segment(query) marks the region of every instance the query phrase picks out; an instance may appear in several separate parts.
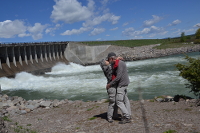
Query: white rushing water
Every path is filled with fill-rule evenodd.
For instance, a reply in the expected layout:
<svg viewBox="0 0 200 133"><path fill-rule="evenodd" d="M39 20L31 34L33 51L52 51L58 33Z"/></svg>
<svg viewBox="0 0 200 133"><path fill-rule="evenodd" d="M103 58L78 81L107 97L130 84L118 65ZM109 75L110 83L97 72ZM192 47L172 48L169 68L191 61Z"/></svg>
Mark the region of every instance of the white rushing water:
<svg viewBox="0 0 200 133"><path fill-rule="evenodd" d="M18 73L15 78L8 78L4 77L0 78L0 82L3 93L13 96L15 95L20 96L26 99L38 99L42 98L53 99L60 99L83 100L85 101L90 100L98 100L103 98L107 98L107 95L105 87L106 85L106 80L101 69L99 65L86 66L82 66L77 64L71 63L67 65L60 63L53 67L51 72L46 73L46 74L41 76L37 76L24 72ZM143 97L146 99L153 98L160 95L169 95L173 96L177 94L181 94L186 95L193 96L185 86L186 80L179 76L179 73L176 69L174 65L178 63L185 63L186 61L183 55L175 55L177 56L172 56L153 59L143 60L130 62L126 62L128 69L130 80L131 82L128 88L128 94L130 99L134 100L138 100L138 93L137 91L139 87L143 90ZM190 53L189 55L193 57L198 57L200 53Z"/></svg>

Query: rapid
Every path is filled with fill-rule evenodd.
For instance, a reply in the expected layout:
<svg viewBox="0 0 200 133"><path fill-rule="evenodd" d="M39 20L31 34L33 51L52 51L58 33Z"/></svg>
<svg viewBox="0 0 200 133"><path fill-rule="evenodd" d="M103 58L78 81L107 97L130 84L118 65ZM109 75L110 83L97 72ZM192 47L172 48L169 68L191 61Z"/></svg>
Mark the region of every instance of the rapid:
<svg viewBox="0 0 200 133"><path fill-rule="evenodd" d="M86 66L82 66L77 64L71 63L67 65L59 63L53 67L51 71L39 76L33 75L29 73L23 72L17 74L14 78L10 78L4 77L0 78L0 82L2 93L11 96L18 96L22 97L27 100L40 99L65 99L74 100L93 101L103 99L107 99L107 93L105 88L106 84L106 79L99 65ZM186 95L195 98L194 93L189 93L189 89L185 87L186 80L179 76L179 72L174 65L178 63L184 64L188 62L184 59L186 55L181 54L164 57L136 61L128 62L125 63L127 64L130 81L128 89L128 95L129 99L134 100L139 100L139 87L142 91L142 95L143 99L151 99L157 96L164 95L168 95L173 96L178 94L181 95ZM186 54L194 58L200 58L200 52L194 52Z"/></svg>

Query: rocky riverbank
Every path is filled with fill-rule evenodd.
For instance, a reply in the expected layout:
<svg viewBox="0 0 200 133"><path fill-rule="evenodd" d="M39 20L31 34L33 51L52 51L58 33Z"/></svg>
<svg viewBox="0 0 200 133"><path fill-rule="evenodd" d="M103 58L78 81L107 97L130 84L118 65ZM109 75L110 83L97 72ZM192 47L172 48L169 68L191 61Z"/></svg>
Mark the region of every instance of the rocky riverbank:
<svg viewBox="0 0 200 133"><path fill-rule="evenodd" d="M159 44L153 44L155 45L150 45L138 47L128 48L130 47L113 46L113 45L111 46L99 56L104 57L106 57L107 53L111 52L115 52L116 54L121 56L127 61L141 60L146 59L153 58L157 58L161 57L166 56L177 54L187 53L192 52L199 52L200 50L200 44L198 45L197 45L186 47L175 48L159 49L153 48L160 45L161 44Z"/></svg>
<svg viewBox="0 0 200 133"><path fill-rule="evenodd" d="M143 132L148 133L161 133L166 131L173 130L182 133L194 133L200 132L200 123L198 118L200 117L200 106L196 106L196 99L187 99L180 97L174 101L174 97L165 96L157 97L154 99L148 100L134 101L130 100L131 104L132 114L133 118L131 123L122 125L118 124L119 120L115 120L114 123L108 123L106 119L106 113L108 104L106 99L99 101L95 101L85 102L81 101L57 100L26 100L20 97L10 97L6 95L0 95L0 106L1 110L0 114L2 119L0 119L0 133L15 133L16 131L23 132L26 130L26 132L49 133L75 133L73 132L82 133L110 133L114 132L127 133L139 133ZM119 118L121 117L119 112Z"/></svg>

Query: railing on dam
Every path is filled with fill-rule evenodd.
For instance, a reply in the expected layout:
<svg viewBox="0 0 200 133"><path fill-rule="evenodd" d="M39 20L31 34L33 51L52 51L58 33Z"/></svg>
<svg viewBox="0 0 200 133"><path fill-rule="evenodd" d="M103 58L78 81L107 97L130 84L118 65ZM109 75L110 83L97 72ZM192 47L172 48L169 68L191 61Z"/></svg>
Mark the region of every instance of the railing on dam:
<svg viewBox="0 0 200 133"><path fill-rule="evenodd" d="M34 74L40 74L50 70L56 63L61 62L68 63L68 62L64 56L64 52L68 44L68 42L44 42L42 43L18 43L0 44L0 77L6 76L7 77L12 77L17 73L23 71L30 72Z"/></svg>

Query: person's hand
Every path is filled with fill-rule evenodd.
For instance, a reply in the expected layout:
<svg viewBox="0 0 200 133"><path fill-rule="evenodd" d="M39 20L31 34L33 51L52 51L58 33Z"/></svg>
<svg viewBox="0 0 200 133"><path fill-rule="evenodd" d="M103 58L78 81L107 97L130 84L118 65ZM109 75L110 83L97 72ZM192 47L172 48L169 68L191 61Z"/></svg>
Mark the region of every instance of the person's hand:
<svg viewBox="0 0 200 133"><path fill-rule="evenodd" d="M123 57L119 57L121 56L117 57L117 60L123 60Z"/></svg>
<svg viewBox="0 0 200 133"><path fill-rule="evenodd" d="M108 90L110 88L110 84L107 84L106 89Z"/></svg>
<svg viewBox="0 0 200 133"><path fill-rule="evenodd" d="M104 62L106 63L104 64L109 65L109 62L107 61Z"/></svg>

